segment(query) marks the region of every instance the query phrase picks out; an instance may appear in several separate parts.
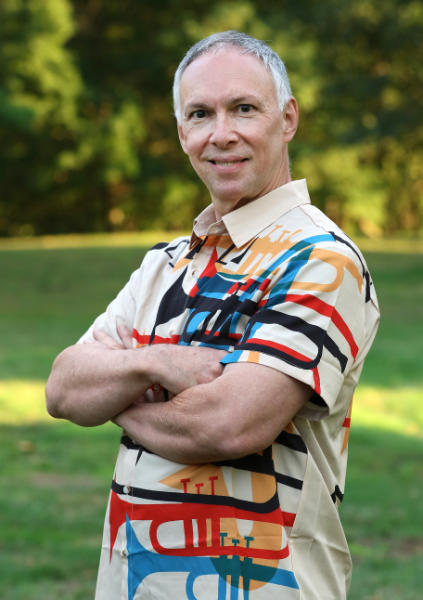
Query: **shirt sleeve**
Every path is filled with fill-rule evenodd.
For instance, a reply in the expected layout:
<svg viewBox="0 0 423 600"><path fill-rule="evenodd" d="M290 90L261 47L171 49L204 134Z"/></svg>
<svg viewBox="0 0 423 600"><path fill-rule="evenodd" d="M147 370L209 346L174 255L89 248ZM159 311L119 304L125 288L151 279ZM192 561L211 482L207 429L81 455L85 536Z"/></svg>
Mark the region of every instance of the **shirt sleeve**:
<svg viewBox="0 0 423 600"><path fill-rule="evenodd" d="M171 261L176 262L186 249L189 241L185 235L168 242L161 242L152 247L145 255L139 268L133 272L128 282L113 301L109 304L105 312L98 316L84 335L79 339L78 343L94 341L93 334L94 327L101 329L111 336L118 342L121 342L117 332L117 324L124 324L132 333L137 314L141 309L141 299L149 289L160 296L160 289L156 280L160 279L165 285L166 290L168 285L167 280L163 273L166 268L170 269Z"/></svg>
<svg viewBox="0 0 423 600"><path fill-rule="evenodd" d="M359 351L359 345L365 341L365 327L366 279L362 264L352 250L341 248L335 243L324 245L318 245L293 257L283 264L270 276L257 310L250 319L243 335L235 349L223 359L222 363L254 362L277 369L310 386L315 392L313 400L316 406L322 405L325 414L333 408L346 376L354 364Z"/></svg>

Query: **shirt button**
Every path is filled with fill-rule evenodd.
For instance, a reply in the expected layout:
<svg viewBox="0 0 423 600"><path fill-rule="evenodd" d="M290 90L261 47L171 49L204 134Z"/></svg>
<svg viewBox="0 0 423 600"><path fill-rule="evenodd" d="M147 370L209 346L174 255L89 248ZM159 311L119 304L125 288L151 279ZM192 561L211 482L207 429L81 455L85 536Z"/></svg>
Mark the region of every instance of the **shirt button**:
<svg viewBox="0 0 423 600"><path fill-rule="evenodd" d="M124 486L123 488L123 492L126 494L130 494L131 491L131 487L129 486Z"/></svg>

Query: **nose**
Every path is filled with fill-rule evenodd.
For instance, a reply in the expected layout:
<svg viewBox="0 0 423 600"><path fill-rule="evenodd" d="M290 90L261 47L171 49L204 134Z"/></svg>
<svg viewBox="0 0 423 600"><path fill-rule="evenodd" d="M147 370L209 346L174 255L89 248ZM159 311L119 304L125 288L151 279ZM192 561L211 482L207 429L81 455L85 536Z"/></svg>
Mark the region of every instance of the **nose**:
<svg viewBox="0 0 423 600"><path fill-rule="evenodd" d="M214 145L224 148L238 140L238 135L235 126L234 120L226 113L217 113L213 123L213 128L209 140Z"/></svg>

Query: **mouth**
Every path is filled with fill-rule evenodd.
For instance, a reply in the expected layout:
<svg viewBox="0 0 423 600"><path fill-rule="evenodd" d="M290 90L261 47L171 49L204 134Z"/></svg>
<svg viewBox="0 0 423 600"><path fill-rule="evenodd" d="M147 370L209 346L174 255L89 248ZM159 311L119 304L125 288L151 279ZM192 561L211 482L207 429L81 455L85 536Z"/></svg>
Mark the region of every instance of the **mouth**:
<svg viewBox="0 0 423 600"><path fill-rule="evenodd" d="M241 162L245 162L249 158L233 158L235 159L229 160L228 160L209 159L209 162L213 163L215 165L222 165L226 167L230 167L231 165L235 165Z"/></svg>
<svg viewBox="0 0 423 600"><path fill-rule="evenodd" d="M247 158L236 158L231 160L227 160L209 159L209 160L212 164L225 167L229 167L240 163L245 162L249 159Z"/></svg>

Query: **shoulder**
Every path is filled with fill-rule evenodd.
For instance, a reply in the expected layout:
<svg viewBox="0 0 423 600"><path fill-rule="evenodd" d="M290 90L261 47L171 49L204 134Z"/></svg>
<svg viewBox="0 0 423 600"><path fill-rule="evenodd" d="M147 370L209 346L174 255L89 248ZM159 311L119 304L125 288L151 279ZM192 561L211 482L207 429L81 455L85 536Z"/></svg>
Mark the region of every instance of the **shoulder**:
<svg viewBox="0 0 423 600"><path fill-rule="evenodd" d="M153 281L158 277L158 274L163 274L169 270L167 267L173 268L175 264L186 252L189 246L190 238L186 236L181 236L170 241L160 242L148 249L145 253L138 267L133 271L127 284L120 293L128 290L132 295L137 296L140 288Z"/></svg>
<svg viewBox="0 0 423 600"><path fill-rule="evenodd" d="M175 251L178 250L182 251L188 247L190 242L189 236L180 236L170 241L163 241L156 244L149 249L148 253L167 253L171 251Z"/></svg>
<svg viewBox="0 0 423 600"><path fill-rule="evenodd" d="M270 239L276 240L279 246L280 258L276 264L278 273L286 280L302 280L306 283L300 284L305 288L307 283L311 290L314 283L325 286L326 290L334 290L351 278L357 282L359 291L363 292L367 303L371 298L376 305L377 303L370 273L363 255L354 241L348 237L342 229L315 206L310 204L304 204L295 207L280 217L264 234Z"/></svg>
<svg viewBox="0 0 423 600"><path fill-rule="evenodd" d="M148 250L142 262L152 262L164 260L167 261L171 260L173 262L174 259L178 260L187 250L189 248L190 240L189 236L181 236L169 241L164 241L156 244Z"/></svg>
<svg viewBox="0 0 423 600"><path fill-rule="evenodd" d="M325 249L339 254L353 261L363 272L367 270L364 258L356 243L350 238L345 233L340 227L318 208L311 204L305 204L297 207L288 213L287 218L288 224L285 220L284 225L289 225L292 232L292 241L296 243L301 248L314 247L320 249Z"/></svg>

